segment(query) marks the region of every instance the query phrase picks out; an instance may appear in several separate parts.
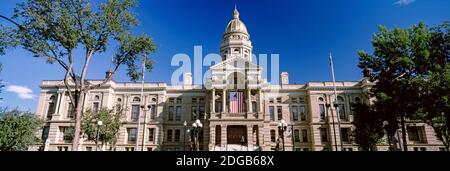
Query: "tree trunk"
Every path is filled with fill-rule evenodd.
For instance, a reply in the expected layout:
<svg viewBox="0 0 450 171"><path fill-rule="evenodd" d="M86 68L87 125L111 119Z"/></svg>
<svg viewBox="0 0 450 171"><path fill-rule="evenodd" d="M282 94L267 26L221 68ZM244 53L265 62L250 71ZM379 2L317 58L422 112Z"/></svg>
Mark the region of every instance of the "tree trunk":
<svg viewBox="0 0 450 171"><path fill-rule="evenodd" d="M404 150L402 151L408 151L407 144L406 132L405 119L404 115L402 115L401 118L401 122L402 136L403 146Z"/></svg>
<svg viewBox="0 0 450 171"><path fill-rule="evenodd" d="M85 95L85 93L81 91L80 94L77 99L76 107L75 126L74 137L72 145L72 151L78 151L78 147L81 133L81 117L83 108L83 104Z"/></svg>

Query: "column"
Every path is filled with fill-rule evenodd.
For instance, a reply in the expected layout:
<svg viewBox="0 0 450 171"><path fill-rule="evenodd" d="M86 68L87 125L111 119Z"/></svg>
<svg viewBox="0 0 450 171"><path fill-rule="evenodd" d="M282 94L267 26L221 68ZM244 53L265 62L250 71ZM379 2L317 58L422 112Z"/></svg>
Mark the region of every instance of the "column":
<svg viewBox="0 0 450 171"><path fill-rule="evenodd" d="M263 110L264 112L263 106L264 106L263 104L262 93L261 89L258 89L258 104L257 109L258 111L256 112L260 113L264 113ZM263 116L262 114L258 114L258 119L262 118L260 117Z"/></svg>
<svg viewBox="0 0 450 171"><path fill-rule="evenodd" d="M212 92L212 99L211 97L212 101L212 106L210 112L211 113L215 113L216 112L215 109L215 90L213 87Z"/></svg>
<svg viewBox="0 0 450 171"><path fill-rule="evenodd" d="M253 138L253 125L249 124L247 126L247 146L248 150L252 149L254 145Z"/></svg>
<svg viewBox="0 0 450 171"><path fill-rule="evenodd" d="M251 90L249 89L247 89L247 112L251 112Z"/></svg>
<svg viewBox="0 0 450 171"><path fill-rule="evenodd" d="M222 129L221 134L221 142L223 147L226 148L227 144L227 125L223 124L221 126L221 131Z"/></svg>
<svg viewBox="0 0 450 171"><path fill-rule="evenodd" d="M55 113L53 114L52 115L52 120L54 120L53 118L57 118L54 116L60 116L60 108L62 101L63 91L58 91L57 94L57 99L55 109ZM45 111L44 113L46 114Z"/></svg>
<svg viewBox="0 0 450 171"><path fill-rule="evenodd" d="M221 91L223 92L222 95L222 107L223 113L226 113L227 112L226 105L226 90L224 89Z"/></svg>

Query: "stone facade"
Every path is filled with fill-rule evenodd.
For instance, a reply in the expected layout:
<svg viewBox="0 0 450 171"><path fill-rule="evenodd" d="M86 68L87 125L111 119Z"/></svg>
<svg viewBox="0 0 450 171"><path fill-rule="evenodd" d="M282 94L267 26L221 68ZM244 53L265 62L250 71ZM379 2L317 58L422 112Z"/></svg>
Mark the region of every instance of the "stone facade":
<svg viewBox="0 0 450 171"><path fill-rule="evenodd" d="M190 137L187 132L195 120L199 119L204 126L199 136L200 150L221 151L247 150L252 151L257 150L270 151L275 149L279 135L278 125L282 119L288 124L284 142L286 151L310 151L335 150L335 145L341 151L341 139L344 150L358 150L358 146L352 141L351 134L353 127L351 123L353 118L351 104L357 102L369 103L366 93L371 85L367 80L348 82L336 82L340 114L337 118L336 109L331 104L335 103L333 82L311 82L304 84L289 84L289 74L285 72L280 73L280 84L268 84L261 76L263 69L251 60L252 46L247 28L239 18L239 12L235 9L233 16L225 31L220 49L223 61L211 67L211 77L204 86L192 84L192 73L185 73L183 85L171 85L164 83L144 83L144 91L141 97L141 83L126 83L111 81L101 87L87 93L84 100L84 111L90 109L121 107L124 111L118 136L116 151L141 150L145 151L162 150L188 150L190 146ZM36 114L45 121L46 127L38 132L47 142L41 145L41 149L56 151L71 150L71 142L64 139L63 133L66 127L74 126L74 121L69 111L70 102L63 82L59 80L42 82ZM429 126L420 123L408 122L408 143L410 150L442 150L441 142L437 140ZM230 112L230 92L240 92L244 96L242 112ZM85 151L95 150L95 143L83 136L78 150ZM377 150L388 150L388 143L381 143ZM101 150L110 149L104 145ZM37 151L38 146L32 148ZM183 126L186 120L187 126ZM101 81L90 81L93 83Z"/></svg>

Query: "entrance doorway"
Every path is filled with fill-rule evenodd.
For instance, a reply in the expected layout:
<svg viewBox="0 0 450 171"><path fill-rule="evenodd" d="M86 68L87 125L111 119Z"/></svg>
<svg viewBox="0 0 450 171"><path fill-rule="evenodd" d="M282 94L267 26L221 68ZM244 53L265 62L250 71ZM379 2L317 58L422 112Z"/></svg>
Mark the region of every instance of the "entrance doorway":
<svg viewBox="0 0 450 171"><path fill-rule="evenodd" d="M247 145L247 128L246 126L238 125L232 125L227 127L227 144L234 144L243 145Z"/></svg>

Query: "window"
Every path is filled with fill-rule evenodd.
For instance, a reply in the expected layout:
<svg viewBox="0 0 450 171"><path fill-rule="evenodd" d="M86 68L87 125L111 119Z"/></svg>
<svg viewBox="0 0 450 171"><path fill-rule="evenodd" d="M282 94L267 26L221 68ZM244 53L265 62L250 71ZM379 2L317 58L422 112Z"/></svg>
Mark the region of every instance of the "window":
<svg viewBox="0 0 450 171"><path fill-rule="evenodd" d="M296 142L300 142L300 135L298 134L300 134L299 130L294 130L294 141Z"/></svg>
<svg viewBox="0 0 450 171"><path fill-rule="evenodd" d="M291 99L291 103L297 103L297 98L296 97L292 97Z"/></svg>
<svg viewBox="0 0 450 171"><path fill-rule="evenodd" d="M358 97L355 97L355 103L360 103L361 101L362 100Z"/></svg>
<svg viewBox="0 0 450 171"><path fill-rule="evenodd" d="M277 119L280 120L282 119L282 106L277 106Z"/></svg>
<svg viewBox="0 0 450 171"><path fill-rule="evenodd" d="M62 140L67 141L71 141L73 138L73 134L74 130L73 127L66 127L62 126L64 127L60 127L60 131L62 136Z"/></svg>
<svg viewBox="0 0 450 171"><path fill-rule="evenodd" d="M324 104L319 104L320 118L321 120L325 120L326 116L325 108Z"/></svg>
<svg viewBox="0 0 450 171"><path fill-rule="evenodd" d="M277 100L277 103L282 103L282 101L281 97L279 97L275 100Z"/></svg>
<svg viewBox="0 0 450 171"><path fill-rule="evenodd" d="M181 112L181 106L176 106L175 120L177 121L181 121L181 114L182 110Z"/></svg>
<svg viewBox="0 0 450 171"><path fill-rule="evenodd" d="M199 105L199 116L198 114L199 118L200 119L202 120L205 119L205 115L204 117L205 113L205 106L201 105L200 107Z"/></svg>
<svg viewBox="0 0 450 171"><path fill-rule="evenodd" d="M276 139L275 130L270 130L270 134L271 142L276 142Z"/></svg>
<svg viewBox="0 0 450 171"><path fill-rule="evenodd" d="M151 112L150 117L151 120L155 120L156 118L156 105L152 104L154 105L151 105L151 110L150 108Z"/></svg>
<svg viewBox="0 0 450 171"><path fill-rule="evenodd" d="M419 148L418 147L414 147L413 150L415 151L419 151Z"/></svg>
<svg viewBox="0 0 450 171"><path fill-rule="evenodd" d="M49 126L44 126L42 131L42 135L41 138L44 143L46 140L47 140L49 132Z"/></svg>
<svg viewBox="0 0 450 171"><path fill-rule="evenodd" d="M139 118L140 106L138 105L132 105L131 118L131 119L133 122L137 122Z"/></svg>
<svg viewBox="0 0 450 171"><path fill-rule="evenodd" d="M445 151L447 150L443 147L439 147L439 151Z"/></svg>
<svg viewBox="0 0 450 171"><path fill-rule="evenodd" d="M252 112L257 112L257 103L254 101L252 101L251 104L252 108Z"/></svg>
<svg viewBox="0 0 450 171"><path fill-rule="evenodd" d="M308 134L306 129L303 129L302 132L302 141L304 142L308 142Z"/></svg>
<svg viewBox="0 0 450 171"><path fill-rule="evenodd" d="M169 106L168 114L169 116L168 117L168 121L173 121L174 117L174 111L175 113L174 108L174 106Z"/></svg>
<svg viewBox="0 0 450 171"><path fill-rule="evenodd" d="M177 129L175 131L175 136L174 141L176 142L180 142L180 131L181 130Z"/></svg>
<svg viewBox="0 0 450 171"><path fill-rule="evenodd" d="M321 97L318 98L319 102L324 102L324 99Z"/></svg>
<svg viewBox="0 0 450 171"><path fill-rule="evenodd" d="M191 103L197 103L197 98L192 98L191 101Z"/></svg>
<svg viewBox="0 0 450 171"><path fill-rule="evenodd" d="M192 106L191 109L191 119L192 121L197 119L198 114L197 110L197 106Z"/></svg>
<svg viewBox="0 0 450 171"><path fill-rule="evenodd" d="M301 151L301 148L295 148L295 151Z"/></svg>
<svg viewBox="0 0 450 171"><path fill-rule="evenodd" d="M306 121L306 117L305 106L300 106L299 108L301 119L301 121Z"/></svg>
<svg viewBox="0 0 450 171"><path fill-rule="evenodd" d="M67 118L74 119L75 115L75 111L72 104L73 103L69 103L68 105Z"/></svg>
<svg viewBox="0 0 450 171"><path fill-rule="evenodd" d="M167 131L167 142L172 142L173 140L173 139L172 136L173 138L172 132L174 132L170 129L168 130Z"/></svg>
<svg viewBox="0 0 450 171"><path fill-rule="evenodd" d="M205 103L205 99L203 98L199 98L199 103L201 104Z"/></svg>
<svg viewBox="0 0 450 171"><path fill-rule="evenodd" d="M303 151L309 151L309 148L303 148Z"/></svg>
<svg viewBox="0 0 450 171"><path fill-rule="evenodd" d="M169 103L172 103L173 104L175 100L174 98L169 98Z"/></svg>
<svg viewBox="0 0 450 171"><path fill-rule="evenodd" d="M349 128L341 128L341 135L342 141L348 143L349 141Z"/></svg>
<svg viewBox="0 0 450 171"><path fill-rule="evenodd" d="M155 129L153 128L149 128L149 132L148 141L154 141L154 137Z"/></svg>
<svg viewBox="0 0 450 171"><path fill-rule="evenodd" d="M57 147L58 151L68 151L68 146L59 146Z"/></svg>
<svg viewBox="0 0 450 171"><path fill-rule="evenodd" d="M427 151L426 148L427 147L420 147L420 151Z"/></svg>
<svg viewBox="0 0 450 171"><path fill-rule="evenodd" d="M96 113L99 111L99 102L94 102L93 105L93 112Z"/></svg>
<svg viewBox="0 0 450 171"><path fill-rule="evenodd" d="M100 98L97 94L94 98L94 100L100 100Z"/></svg>
<svg viewBox="0 0 450 171"><path fill-rule="evenodd" d="M216 101L215 110L215 112L220 113L218 112L222 112L222 103L220 101Z"/></svg>
<svg viewBox="0 0 450 171"><path fill-rule="evenodd" d="M127 129L128 137L128 142L129 144L133 144L136 143L137 139L137 129L135 128L129 128Z"/></svg>
<svg viewBox="0 0 450 171"><path fill-rule="evenodd" d="M152 148L147 148L147 151L153 151Z"/></svg>
<svg viewBox="0 0 450 171"><path fill-rule="evenodd" d="M269 98L269 103L274 103L274 99L273 98Z"/></svg>
<svg viewBox="0 0 450 171"><path fill-rule="evenodd" d="M330 151L330 148L326 147L324 147L322 151Z"/></svg>
<svg viewBox="0 0 450 171"><path fill-rule="evenodd" d="M409 126L407 130L408 132L408 136L410 141L418 142L422 143L424 142L423 135L423 127L411 126L410 127Z"/></svg>
<svg viewBox="0 0 450 171"><path fill-rule="evenodd" d="M269 106L269 113L270 121L275 121L274 108L274 106Z"/></svg>
<svg viewBox="0 0 450 171"><path fill-rule="evenodd" d="M177 98L176 101L177 104L181 104L182 103L182 99L181 98Z"/></svg>
<svg viewBox="0 0 450 171"><path fill-rule="evenodd" d="M215 130L215 144L217 145L221 145L221 127L220 125L216 125Z"/></svg>
<svg viewBox="0 0 450 171"><path fill-rule="evenodd" d="M134 151L134 147L125 147L125 151Z"/></svg>
<svg viewBox="0 0 450 171"><path fill-rule="evenodd" d="M298 110L297 106L293 106L292 105L291 110L293 121L298 121Z"/></svg>
<svg viewBox="0 0 450 171"><path fill-rule="evenodd" d="M305 103L305 98L304 97L300 97L299 100L300 103Z"/></svg>
<svg viewBox="0 0 450 171"><path fill-rule="evenodd" d="M55 112L55 103L53 102L49 102L47 115L47 119L51 119L52 116Z"/></svg>
<svg viewBox="0 0 450 171"><path fill-rule="evenodd" d="M347 119L347 116L346 116L344 104L339 104L338 107L339 111L339 115L340 119L344 119L343 120Z"/></svg>
<svg viewBox="0 0 450 171"><path fill-rule="evenodd" d="M133 100L133 102L140 102L140 98L138 97L134 97Z"/></svg>
<svg viewBox="0 0 450 171"><path fill-rule="evenodd" d="M321 142L328 142L328 135L327 128L320 128Z"/></svg>
<svg viewBox="0 0 450 171"><path fill-rule="evenodd" d="M92 151L92 147L87 147L86 146L85 151Z"/></svg>

